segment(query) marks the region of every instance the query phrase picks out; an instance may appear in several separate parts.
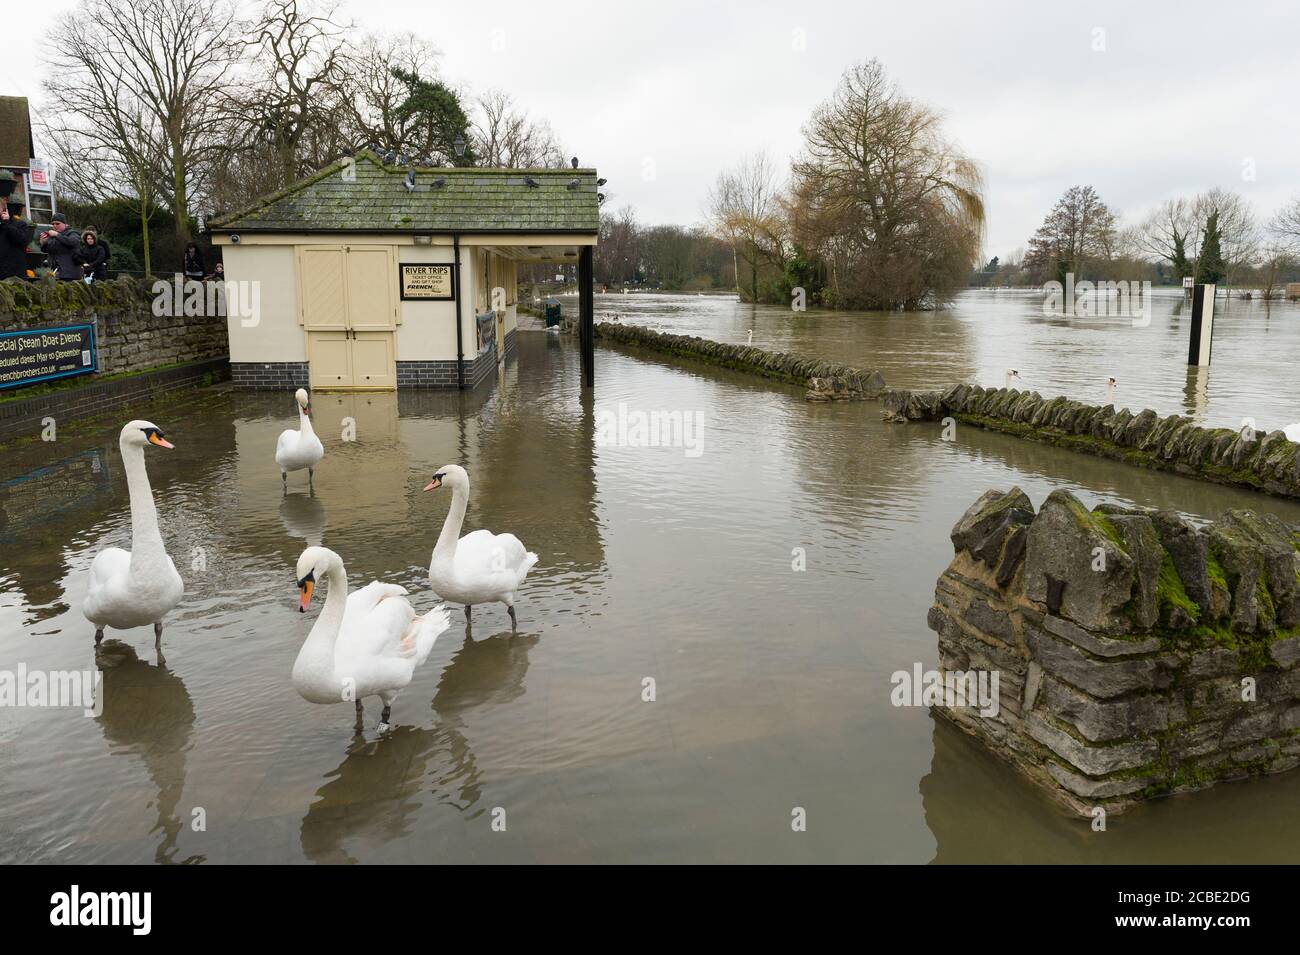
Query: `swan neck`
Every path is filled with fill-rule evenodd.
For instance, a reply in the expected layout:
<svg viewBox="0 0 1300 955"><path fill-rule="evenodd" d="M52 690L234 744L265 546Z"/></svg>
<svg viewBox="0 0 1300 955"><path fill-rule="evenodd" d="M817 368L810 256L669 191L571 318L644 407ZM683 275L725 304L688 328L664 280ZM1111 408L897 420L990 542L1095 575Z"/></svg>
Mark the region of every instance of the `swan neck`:
<svg viewBox="0 0 1300 955"><path fill-rule="evenodd" d="M299 413L300 423L300 433L314 436L314 430L309 415L300 407Z"/></svg>
<svg viewBox="0 0 1300 955"><path fill-rule="evenodd" d="M132 528L132 565L136 565L139 559L155 558L165 553L160 532L156 507L146 469L143 449L133 444L121 447L128 488Z"/></svg>
<svg viewBox="0 0 1300 955"><path fill-rule="evenodd" d="M340 631L348 595L348 583L345 570L339 561L330 566L325 576L329 584L321 613L313 627L303 648L302 655L327 661L332 671L334 646Z"/></svg>
<svg viewBox="0 0 1300 955"><path fill-rule="evenodd" d="M454 557L464 517L467 509L468 490L456 485L453 489L452 503L433 553L433 560L448 559Z"/></svg>

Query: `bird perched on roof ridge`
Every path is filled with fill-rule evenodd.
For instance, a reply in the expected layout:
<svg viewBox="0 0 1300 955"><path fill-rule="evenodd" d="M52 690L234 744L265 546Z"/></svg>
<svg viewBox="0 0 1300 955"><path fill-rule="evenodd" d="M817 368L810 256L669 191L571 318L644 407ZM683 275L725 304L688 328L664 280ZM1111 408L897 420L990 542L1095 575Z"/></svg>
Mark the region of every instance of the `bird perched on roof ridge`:
<svg viewBox="0 0 1300 955"><path fill-rule="evenodd" d="M578 157L574 156L571 159L571 164L572 168L577 169L579 166L579 162Z"/></svg>

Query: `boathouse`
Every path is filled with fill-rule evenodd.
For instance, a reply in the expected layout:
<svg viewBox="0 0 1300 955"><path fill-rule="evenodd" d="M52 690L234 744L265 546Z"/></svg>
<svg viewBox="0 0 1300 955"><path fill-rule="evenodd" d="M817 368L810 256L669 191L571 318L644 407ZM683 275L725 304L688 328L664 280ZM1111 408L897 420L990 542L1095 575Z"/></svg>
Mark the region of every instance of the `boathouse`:
<svg viewBox="0 0 1300 955"><path fill-rule="evenodd" d="M473 388L493 378L498 366L513 354L517 314L517 266L521 263L576 264L579 278L579 330L584 386L593 385L592 314L592 252L598 233L597 173L594 169L415 168L387 163L373 151L363 150L209 225L214 244L221 246L228 294L255 308L227 309L232 379L237 387L260 389L306 386L315 389Z"/></svg>

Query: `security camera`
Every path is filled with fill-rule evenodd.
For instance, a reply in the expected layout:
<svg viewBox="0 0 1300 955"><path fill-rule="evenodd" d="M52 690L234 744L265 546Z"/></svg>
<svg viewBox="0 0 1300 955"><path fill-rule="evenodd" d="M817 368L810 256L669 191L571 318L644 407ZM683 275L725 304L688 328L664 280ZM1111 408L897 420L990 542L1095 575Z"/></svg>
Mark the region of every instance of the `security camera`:
<svg viewBox="0 0 1300 955"><path fill-rule="evenodd" d="M231 234L229 239L232 244L238 244L241 242L241 238L239 234Z"/></svg>

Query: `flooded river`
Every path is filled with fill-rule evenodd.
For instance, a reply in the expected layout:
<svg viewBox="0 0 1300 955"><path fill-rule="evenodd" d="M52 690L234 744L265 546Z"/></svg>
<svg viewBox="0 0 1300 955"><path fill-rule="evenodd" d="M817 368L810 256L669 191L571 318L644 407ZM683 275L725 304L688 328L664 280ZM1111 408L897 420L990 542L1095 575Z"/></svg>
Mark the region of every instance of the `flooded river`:
<svg viewBox="0 0 1300 955"><path fill-rule="evenodd" d="M149 629L109 633L97 652L80 608L92 556L104 545L129 546L129 510L114 421L11 448L0 466L0 668L102 669L104 711L0 708L0 861L134 862L744 861L1007 862L1300 861L1300 772L1144 805L1095 833L926 709L891 706L889 674L936 661L936 637L925 625L936 579L951 558L950 526L982 490L1019 484L1038 504L1051 489L1211 517L1227 506L1253 506L1300 522L1300 506L965 428L948 444L935 428L882 424L878 404L808 405L796 389L598 348L596 402L580 400L577 348L546 333L520 333L519 357L497 390L314 397L314 416L327 450L310 496L296 474L285 497L273 457L277 433L296 422L291 395L196 390L130 411L159 423L177 448L146 453L165 540L186 583L185 601L169 616L160 656ZM464 462L474 485L465 527L514 532L541 557L520 595L517 635L500 606L477 608L472 636L459 613L393 708L393 730L380 737L373 706L358 736L350 706L312 706L294 692L289 671L317 612L297 614L293 562L310 541L339 551L354 587L376 578L405 584L420 611L434 604L424 575L449 498L420 491L437 465ZM1028 384L1067 384L1068 361L998 326L938 316L910 344L835 318L837 358L882 366L891 383L941 382L1018 362ZM699 449L599 446L595 415L619 405L700 414ZM756 343L791 348L789 317L763 311L753 317ZM1117 370L1122 383L1141 380L1142 358L1126 352L1085 379ZM1178 410L1181 385L1149 366L1150 394ZM743 338L743 310L721 300L695 300L730 317L726 339ZM1254 403L1262 421L1282 414L1276 381ZM807 832L791 831L794 808L807 811ZM341 441L344 417L356 419L356 441ZM689 325L686 308L660 323ZM797 547L806 554L806 570L791 569Z"/></svg>
<svg viewBox="0 0 1300 955"><path fill-rule="evenodd" d="M921 313L795 312L786 307L741 304L735 296L609 294L596 296L596 317L734 343L749 341L766 349L826 358L865 368L879 369L891 387L940 388L963 380L1001 388L1008 367L1019 371L1023 389L1104 405L1107 377L1117 377L1116 404L1138 410L1149 407L1162 414L1185 414L1204 426L1240 428L1244 417L1255 418L1259 430L1272 430L1300 420L1300 303L1217 298L1211 366L1197 370L1186 367L1192 309L1178 289L1153 290L1149 318L1046 316L1042 291L991 289L965 291L945 310Z"/></svg>

